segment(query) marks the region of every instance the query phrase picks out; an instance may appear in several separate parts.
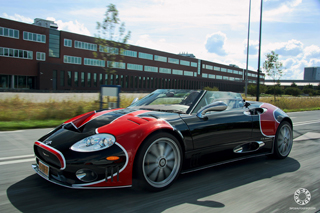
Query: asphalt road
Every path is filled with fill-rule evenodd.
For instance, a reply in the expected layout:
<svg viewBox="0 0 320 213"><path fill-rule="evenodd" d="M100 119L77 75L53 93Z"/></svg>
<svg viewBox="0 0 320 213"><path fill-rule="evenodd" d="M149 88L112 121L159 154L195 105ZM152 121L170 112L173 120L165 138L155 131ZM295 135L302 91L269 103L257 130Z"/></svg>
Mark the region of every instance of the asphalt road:
<svg viewBox="0 0 320 213"><path fill-rule="evenodd" d="M30 166L34 161L32 146L35 140L50 130L48 129L39 129L8 132L0 132L0 212L143 212L247 212L315 212L320 209L320 110L311 112L305 112L289 113L294 123L294 142L293 149L288 158L281 160L276 160L265 157L249 159L183 175L167 190L156 193L141 191L135 191L129 188L102 190L78 190L61 187L48 182L37 175ZM311 194L311 200L306 206L298 205L293 199L294 192L300 188L306 188Z"/></svg>

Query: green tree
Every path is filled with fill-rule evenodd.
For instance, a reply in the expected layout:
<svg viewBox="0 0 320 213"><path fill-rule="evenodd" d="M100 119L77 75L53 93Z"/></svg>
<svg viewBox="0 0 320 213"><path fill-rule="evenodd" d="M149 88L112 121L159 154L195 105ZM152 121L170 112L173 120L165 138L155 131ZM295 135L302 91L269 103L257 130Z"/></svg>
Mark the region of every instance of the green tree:
<svg viewBox="0 0 320 213"><path fill-rule="evenodd" d="M298 96L303 92L297 87L291 87L293 86L286 88L285 90L285 94L291 95L294 96Z"/></svg>
<svg viewBox="0 0 320 213"><path fill-rule="evenodd" d="M122 66L121 62L123 58L122 54L124 50L129 48L127 42L130 37L131 32L126 32L124 22L121 22L118 16L119 12L114 4L109 4L106 11L105 16L102 22L97 22L97 27L98 34L95 35L95 42L98 46L98 51L93 53L95 58L103 59L106 63L104 69L108 73L116 73L115 68L118 68ZM108 84L110 83L110 79L108 79Z"/></svg>
<svg viewBox="0 0 320 213"><path fill-rule="evenodd" d="M272 50L270 54L269 52L266 56L267 57L264 63L263 62L263 67L267 75L273 79L274 85L274 90L273 88L274 94L274 101L276 101L276 82L279 81L283 74L282 68L282 64L283 63L279 62L278 55L273 51Z"/></svg>
<svg viewBox="0 0 320 213"><path fill-rule="evenodd" d="M247 93L252 96L255 96L257 93L257 85L255 84L249 84L247 88ZM259 87L259 91L260 95L262 93L266 93L267 89L267 87L266 86L261 84Z"/></svg>
<svg viewBox="0 0 320 213"><path fill-rule="evenodd" d="M294 82L292 82L291 87L297 87L296 83Z"/></svg>

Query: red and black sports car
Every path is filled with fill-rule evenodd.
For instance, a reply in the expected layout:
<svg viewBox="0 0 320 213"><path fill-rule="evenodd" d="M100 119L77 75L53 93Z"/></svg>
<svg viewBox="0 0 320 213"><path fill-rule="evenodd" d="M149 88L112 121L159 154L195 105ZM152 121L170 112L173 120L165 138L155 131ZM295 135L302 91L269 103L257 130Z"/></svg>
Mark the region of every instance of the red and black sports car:
<svg viewBox="0 0 320 213"><path fill-rule="evenodd" d="M34 149L37 163L32 166L36 172L49 181L65 187L85 189L89 188L140 187L150 190L161 190L169 187L180 174L251 157L265 155L270 155L280 159L287 157L291 151L293 140L291 119L280 109L268 103L254 102L245 102L240 94L229 92L206 91L200 90L175 90L159 89L124 109L99 110L80 115L67 121L34 143Z"/></svg>

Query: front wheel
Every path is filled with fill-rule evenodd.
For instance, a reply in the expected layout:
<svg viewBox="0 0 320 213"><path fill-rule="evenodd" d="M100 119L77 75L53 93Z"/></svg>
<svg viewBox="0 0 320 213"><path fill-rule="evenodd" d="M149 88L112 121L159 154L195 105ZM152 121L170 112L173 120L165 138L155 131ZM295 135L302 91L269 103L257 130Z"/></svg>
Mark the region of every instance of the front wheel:
<svg viewBox="0 0 320 213"><path fill-rule="evenodd" d="M273 155L275 158L282 159L286 158L289 154L292 148L293 142L293 134L291 125L286 121L283 121L279 126L276 135L274 143L274 153Z"/></svg>
<svg viewBox="0 0 320 213"><path fill-rule="evenodd" d="M137 186L152 191L159 191L168 188L178 176L181 170L182 160L181 146L177 140L173 135L166 133L159 133L152 136L144 141L136 157L135 166L135 170L137 181Z"/></svg>

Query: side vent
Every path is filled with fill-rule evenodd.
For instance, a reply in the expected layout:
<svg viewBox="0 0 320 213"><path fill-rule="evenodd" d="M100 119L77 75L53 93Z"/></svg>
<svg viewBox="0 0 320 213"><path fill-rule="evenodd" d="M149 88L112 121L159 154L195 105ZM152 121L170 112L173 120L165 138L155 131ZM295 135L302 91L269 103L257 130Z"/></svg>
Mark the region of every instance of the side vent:
<svg viewBox="0 0 320 213"><path fill-rule="evenodd" d="M108 178L110 177L110 181L112 182L116 181L119 182L119 166L108 166L105 171L105 182L108 182Z"/></svg>
<svg viewBox="0 0 320 213"><path fill-rule="evenodd" d="M233 150L234 153L244 153L253 152L258 150L265 145L265 143L261 141L256 141L254 142L246 143L235 147Z"/></svg>

